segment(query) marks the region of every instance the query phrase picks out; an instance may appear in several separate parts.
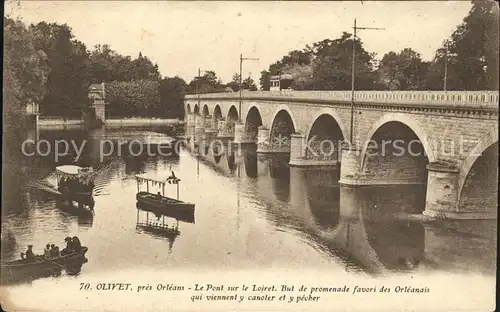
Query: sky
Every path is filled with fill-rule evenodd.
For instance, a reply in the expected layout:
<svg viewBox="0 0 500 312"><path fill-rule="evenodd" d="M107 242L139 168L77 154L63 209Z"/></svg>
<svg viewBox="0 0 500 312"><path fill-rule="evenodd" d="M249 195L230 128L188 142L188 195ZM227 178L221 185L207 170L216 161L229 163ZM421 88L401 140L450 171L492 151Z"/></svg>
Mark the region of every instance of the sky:
<svg viewBox="0 0 500 312"><path fill-rule="evenodd" d="M159 66L162 76L180 76L188 82L197 75L198 67L202 70L212 70L225 82L230 81L234 73L239 72L239 55L260 59L256 61L243 61L243 77L251 76L258 83L261 71L294 49L302 50L306 45L328 38L337 38L345 31L352 32L353 21L356 17L358 27L378 27L386 30L359 30L358 34L367 51L376 53L379 60L385 53L409 47L420 53L424 60L432 60L435 51L452 33L468 13L472 5L469 1L424 1L379 2L371 1L325 2L237 1L205 2L183 1L21 1L6 3L5 12L14 17L19 17L27 24L43 21L69 24L76 38L84 43L89 49L98 44L108 44L118 53L135 57L141 52Z"/></svg>

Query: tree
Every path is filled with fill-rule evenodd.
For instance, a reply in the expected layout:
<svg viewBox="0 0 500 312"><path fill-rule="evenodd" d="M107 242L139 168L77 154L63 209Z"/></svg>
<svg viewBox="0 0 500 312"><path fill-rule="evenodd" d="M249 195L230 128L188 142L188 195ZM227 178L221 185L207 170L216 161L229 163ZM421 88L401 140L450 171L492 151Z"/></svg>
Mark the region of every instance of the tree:
<svg viewBox="0 0 500 312"><path fill-rule="evenodd" d="M140 52L138 58L132 61L133 75L131 80L143 80L141 79L150 80L157 80L161 79L157 65L152 63L149 58L142 55Z"/></svg>
<svg viewBox="0 0 500 312"><path fill-rule="evenodd" d="M20 145L24 139L24 106L29 100L39 104L45 95L47 78L50 69L47 65L47 59L45 53L35 48L34 36L33 32L29 29L20 21L4 17L4 43L3 84L3 120L4 126L3 149L4 161L15 164L19 161L20 151Z"/></svg>
<svg viewBox="0 0 500 312"><path fill-rule="evenodd" d="M315 43L311 46L306 46L302 51L296 50L290 52L280 60L270 65L268 70L261 72L260 82L263 90L269 90L270 76L284 74L291 74L293 78L292 88L298 90L307 90L311 89L326 90L351 90L352 50L353 43L351 34L344 32L340 38L334 40L330 39L326 39ZM378 88L376 73L373 68L373 62L374 54L364 50L361 40L357 38L356 43L356 89L360 89L369 90Z"/></svg>
<svg viewBox="0 0 500 312"><path fill-rule="evenodd" d="M341 38L333 40L327 39L313 44L312 51L314 55L313 64L313 78L315 89L324 90L351 90L352 64L352 49L353 43L351 38L351 34L344 32ZM362 45L362 41L358 38L356 42L355 88L359 90L369 90L375 87L376 78L372 63L374 55L367 52Z"/></svg>
<svg viewBox="0 0 500 312"><path fill-rule="evenodd" d="M224 92L224 86L222 83L221 79L219 79L214 71L205 71L202 77L195 77L189 84L187 88L187 93L197 93L199 88L199 93L209 93Z"/></svg>
<svg viewBox="0 0 500 312"><path fill-rule="evenodd" d="M47 54L42 50L36 48L34 35L31 29L27 29L21 21L4 17L4 58L6 67L13 86L18 85L20 92L16 92L19 103L23 104L30 99L38 103L43 99L46 93L46 84L50 69L48 65ZM6 85L7 89L10 85Z"/></svg>
<svg viewBox="0 0 500 312"><path fill-rule="evenodd" d="M447 90L498 90L498 46L499 14L498 3L491 1L472 1L472 8L462 22L453 33L450 40L445 41L442 47L437 50L426 77L426 86L431 89L443 89L445 65L445 59L447 59Z"/></svg>
<svg viewBox="0 0 500 312"><path fill-rule="evenodd" d="M160 80L160 74L157 65L152 63L149 58L144 56L140 52L137 59L132 60L130 56L123 56L112 50L110 46L105 44L106 45L96 45L90 55L90 64L89 69L91 78L93 83L116 81L149 80Z"/></svg>
<svg viewBox="0 0 500 312"><path fill-rule="evenodd" d="M167 77L161 80L159 87L159 91L161 107L164 116L171 118L178 118L182 120L184 117L184 99L185 91L187 84L182 78L176 76L171 78Z"/></svg>
<svg viewBox="0 0 500 312"><path fill-rule="evenodd" d="M47 81L47 93L41 105L42 113L49 115L80 116L82 106L87 102L87 90L89 83L87 67L88 63L88 53L84 44L78 41L73 39L73 35L70 27L65 24L61 25L54 23L39 22L38 24L29 26L34 35L34 45L37 50L42 50L46 53L50 70Z"/></svg>
<svg viewBox="0 0 500 312"><path fill-rule="evenodd" d="M409 48L406 48L398 53L392 51L385 54L380 62L377 70L379 79L384 88L388 90L417 90L422 89L424 84L428 66L428 63L422 61L420 54Z"/></svg>
<svg viewBox="0 0 500 312"><path fill-rule="evenodd" d="M114 81L106 85L106 93L110 115L114 116L123 117L139 116L146 117L157 116L161 109L160 105L159 82L154 80L136 80L134 81L122 82Z"/></svg>
<svg viewBox="0 0 500 312"><path fill-rule="evenodd" d="M242 89L244 90L257 91L257 87L254 80L250 77L246 77L248 78L243 79L241 83L242 85ZM236 73L233 76L232 81L227 84L226 86L231 88L234 91L239 91L240 87L240 75Z"/></svg>
<svg viewBox="0 0 500 312"><path fill-rule="evenodd" d="M313 73L312 66L308 64L303 63L303 64L296 63L292 65L287 65L283 70L283 74L290 74L293 78L291 88L294 90L309 90L314 89Z"/></svg>
<svg viewBox="0 0 500 312"><path fill-rule="evenodd" d="M248 77L244 79L243 78L242 85L243 90L256 91L257 91L257 87L254 81L251 77Z"/></svg>
<svg viewBox="0 0 500 312"><path fill-rule="evenodd" d="M270 77L271 75L269 71L265 70L261 71L261 76L259 82L260 82L261 90L268 91L270 90Z"/></svg>
<svg viewBox="0 0 500 312"><path fill-rule="evenodd" d="M235 73L232 78L232 79L228 84L227 82L226 86L231 88L234 91L238 91L239 89L239 85L240 75L236 73Z"/></svg>
<svg viewBox="0 0 500 312"><path fill-rule="evenodd" d="M288 71L293 71L307 68L307 65L310 65L313 56L311 50L307 47L303 51L297 50L290 51L287 55L283 56L281 60L274 63L269 66L269 69L261 72L260 85L262 90L270 90L270 76L277 75L289 73ZM300 88L305 82L301 82L296 85ZM303 76L299 79L303 80ZM298 66L298 69L293 67Z"/></svg>

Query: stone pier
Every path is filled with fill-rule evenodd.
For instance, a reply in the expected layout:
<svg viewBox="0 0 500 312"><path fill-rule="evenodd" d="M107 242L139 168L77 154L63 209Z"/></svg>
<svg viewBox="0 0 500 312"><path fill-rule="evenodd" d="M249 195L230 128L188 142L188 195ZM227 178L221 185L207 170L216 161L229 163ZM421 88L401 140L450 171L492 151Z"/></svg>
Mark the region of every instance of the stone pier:
<svg viewBox="0 0 500 312"><path fill-rule="evenodd" d="M290 159L289 165L299 167L308 167L331 166L338 166L339 162L338 158L339 152L333 149L330 151L326 151L326 153L314 151L310 150L307 145L308 143L305 135L298 133L291 134Z"/></svg>
<svg viewBox="0 0 500 312"><path fill-rule="evenodd" d="M195 115L195 121L194 119L195 124L194 129L194 136L195 142L200 142L203 140L205 133L205 124L204 117L200 115Z"/></svg>
<svg viewBox="0 0 500 312"><path fill-rule="evenodd" d="M467 216L462 213L458 213L458 183L459 169L452 166L448 166L438 163L434 163L427 165L428 174L426 202L424 213L422 214L433 217L448 217L459 218Z"/></svg>
<svg viewBox="0 0 500 312"><path fill-rule="evenodd" d="M233 134L231 133L227 127L227 124L226 119L223 118L218 121L218 133L217 138L222 139L229 139L233 138Z"/></svg>
<svg viewBox="0 0 500 312"><path fill-rule="evenodd" d="M361 171L361 150L355 147L351 147L342 150L341 155L341 162L340 177L339 184L344 185L366 185L366 180L361 179L360 173Z"/></svg>
<svg viewBox="0 0 500 312"><path fill-rule="evenodd" d="M249 144L256 143L248 137L248 134L246 133L245 124L237 122L234 126L234 143L241 144Z"/></svg>
<svg viewBox="0 0 500 312"><path fill-rule="evenodd" d="M186 136L190 137L194 135L195 125L195 116L193 113L190 113L186 114Z"/></svg>

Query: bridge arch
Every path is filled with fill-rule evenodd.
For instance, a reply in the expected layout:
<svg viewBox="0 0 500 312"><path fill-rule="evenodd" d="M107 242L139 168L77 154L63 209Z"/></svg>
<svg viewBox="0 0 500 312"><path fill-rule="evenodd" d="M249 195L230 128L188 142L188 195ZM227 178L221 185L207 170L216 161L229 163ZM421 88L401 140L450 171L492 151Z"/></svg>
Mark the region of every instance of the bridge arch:
<svg viewBox="0 0 500 312"><path fill-rule="evenodd" d="M409 117L398 114L387 114L378 120L371 129L363 144L361 156L361 172L369 176L375 176L378 178L372 182L378 184L392 185L401 184L427 184L427 164L436 160L433 149L431 148L427 134L420 126Z"/></svg>
<svg viewBox="0 0 500 312"><path fill-rule="evenodd" d="M245 132L247 136L248 139L253 141L256 142L257 140L258 131L258 127L263 125L263 122L262 117L259 110L256 106L251 106L246 116L245 123Z"/></svg>
<svg viewBox="0 0 500 312"><path fill-rule="evenodd" d="M209 109L207 104L206 103L203 107L202 112L202 116L206 116L205 117L210 115L209 113Z"/></svg>
<svg viewBox="0 0 500 312"><path fill-rule="evenodd" d="M321 147L322 141L329 141L331 145L324 145L323 148L329 149L333 146L332 154L328 157L338 159L340 155L341 147L342 142L347 139L347 132L343 123L340 117L336 112L324 109L315 115L313 121L306 134L306 141L310 142L309 146L315 153L320 158L324 159L326 155L325 153L330 153L330 151L321 151L322 145ZM309 149L306 149L306 159L314 158Z"/></svg>
<svg viewBox="0 0 500 312"><path fill-rule="evenodd" d="M234 126L235 124L238 120L238 112L235 106L233 104L229 109L227 115L226 122L226 126L227 130L230 134L234 135Z"/></svg>
<svg viewBox="0 0 500 312"><path fill-rule="evenodd" d="M271 119L270 120L269 125L272 127L273 124L276 119L277 115L283 111L285 111L291 118L291 120L293 124L294 129L298 129L297 125L295 122L296 118L295 120L294 115L292 111L288 106L284 105L280 105L275 111Z"/></svg>
<svg viewBox="0 0 500 312"><path fill-rule="evenodd" d="M286 107L279 109L278 110L273 117L271 125L270 134L270 142L272 146L278 144L278 147L283 148L289 147L291 140L291 135L297 131L296 124L290 110Z"/></svg>
<svg viewBox="0 0 500 312"><path fill-rule="evenodd" d="M435 162L437 158L433 149L428 135L412 117L399 113L389 113L380 118L377 122L375 122L368 133L364 139L361 154L361 166L362 170L365 167L366 153L369 146L370 142L377 131L383 126L388 123L393 122L399 123L404 125L412 131L417 137L420 141L423 146L424 150L429 162Z"/></svg>
<svg viewBox="0 0 500 312"><path fill-rule="evenodd" d="M459 191L458 192L458 210L464 209L471 212L480 212L491 213L492 209L496 209L497 205L498 175L498 134L497 129L494 129L483 138L471 151L460 167L458 182Z"/></svg>
<svg viewBox="0 0 500 312"><path fill-rule="evenodd" d="M214 109L213 115L213 119L216 121L217 121L223 118L223 117L220 105L218 104L217 104Z"/></svg>

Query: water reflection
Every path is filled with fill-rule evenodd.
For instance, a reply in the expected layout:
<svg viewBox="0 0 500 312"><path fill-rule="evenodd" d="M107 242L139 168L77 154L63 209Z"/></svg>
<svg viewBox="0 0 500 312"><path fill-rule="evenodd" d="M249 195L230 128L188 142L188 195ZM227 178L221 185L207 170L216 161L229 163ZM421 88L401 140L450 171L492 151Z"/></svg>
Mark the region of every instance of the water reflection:
<svg viewBox="0 0 500 312"><path fill-rule="evenodd" d="M255 146L246 146L240 151L221 153L229 147L212 145L204 157L191 156L185 149L178 155L163 156L133 155L124 149L121 155L104 156L102 163L96 156L97 137L110 135L107 129L104 133L93 133L89 139L96 141L84 147L80 163L92 165L97 172L95 192L95 215L81 215L62 206L53 195L42 190L42 184L50 184L55 164L52 157L30 160L30 175L23 175L21 170L5 172L16 181L15 188L10 188L3 206L5 219L1 226L12 231L15 243L5 249L2 240L2 256L12 261L30 242L35 246L44 246L49 241L57 241L61 237L78 235L89 246L90 260L81 270L99 272L121 267L132 269L145 266L157 269L195 266L208 268L275 267L320 267L326 270L366 271L374 274L389 272L429 270L470 271L493 274L495 269L496 223L459 221L428 224L411 222L404 218L404 214L421 212L425 204L425 187L413 186L349 188L338 185L339 169L310 169L289 167L287 155L257 155ZM168 176L173 169L183 181L180 192L181 199L197 204L196 216L166 215L165 220L174 230L180 222L179 229L163 237L157 229L148 235L137 234L137 212L143 224L146 211L137 211L135 174L146 173ZM89 133L74 130L65 132L41 132L41 138L53 139L70 138L79 142L88 138ZM61 160L65 165L74 163L76 154L72 152ZM144 250L153 250L159 257L144 257ZM162 221L150 213L153 222ZM166 239L170 248L164 248Z"/></svg>
<svg viewBox="0 0 500 312"><path fill-rule="evenodd" d="M495 269L494 252L488 252L485 258L475 259L470 250L479 250L471 241L464 243L464 235L471 232L471 227L464 226L468 221L442 221L424 224L400 217L409 214L418 214L422 212L425 204L425 186L399 186L354 188L350 187L340 187L338 183L339 169L317 169L289 168L286 164L286 158L279 158L260 155L256 158L251 152L244 156L245 169L268 165L270 179L275 200L286 201L290 198L287 210L281 209L272 198L268 197L269 204L265 206L270 220L274 221L280 228L284 226L302 232L304 236L317 243L318 247L343 258L368 272L374 273L410 271L421 268L432 270L464 270L464 266L459 264L461 257L468 257L470 263L481 264L471 270L490 273ZM435 246L429 254L430 246L440 245L439 240L449 241L452 237L461 247L450 254L440 255ZM493 247L495 229L490 225L481 233L473 235L484 245ZM266 178L265 169L259 171L265 173L259 175L254 168L251 177ZM436 236L436 229L443 229L447 234L442 237ZM462 233L449 233L455 227L462 227ZM475 221L481 224L488 224L488 221ZM264 194L265 187L258 190ZM289 185L289 193L285 188ZM476 232L482 232L476 227Z"/></svg>
<svg viewBox="0 0 500 312"><path fill-rule="evenodd" d="M156 212L146 205L142 205L138 202L136 205L137 209L136 228L140 233L146 233L158 238L166 238L169 243L169 252L171 252L174 243L177 237L181 234L180 227L180 222L190 223L195 224L194 212L189 212L171 211L160 213Z"/></svg>

